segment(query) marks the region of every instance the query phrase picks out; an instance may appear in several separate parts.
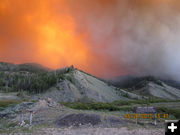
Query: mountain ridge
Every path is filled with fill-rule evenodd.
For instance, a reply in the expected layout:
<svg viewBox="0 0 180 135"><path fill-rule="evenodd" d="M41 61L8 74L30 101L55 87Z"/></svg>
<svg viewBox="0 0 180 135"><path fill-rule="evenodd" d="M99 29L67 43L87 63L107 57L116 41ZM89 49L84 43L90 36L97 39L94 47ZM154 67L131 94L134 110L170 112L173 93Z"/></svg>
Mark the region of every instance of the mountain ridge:
<svg viewBox="0 0 180 135"><path fill-rule="evenodd" d="M143 80L147 80L156 82L160 81L178 89L180 89L180 81L175 80L165 79L153 76L138 76L128 75L126 76L122 76L114 78L116 79L109 80L107 81L111 84L117 87L123 88L127 88L132 87L138 83Z"/></svg>
<svg viewBox="0 0 180 135"><path fill-rule="evenodd" d="M89 102L111 102L119 100L145 99L151 96L161 98L166 98L170 99L175 100L180 98L180 90L179 90L168 85L152 76L148 77L144 77L137 79L131 79L131 81L128 80L128 77L126 78L129 86L131 87L126 88L122 88L117 86L112 83L89 74L72 66L56 70L50 70L40 65L36 64L23 64L17 65L9 63L0 63L0 92L18 92L20 96L24 94L20 94L27 91L30 95L31 99L36 100L40 98L46 98L51 97L57 101L70 102L78 101ZM178 96L174 95L175 92Z"/></svg>

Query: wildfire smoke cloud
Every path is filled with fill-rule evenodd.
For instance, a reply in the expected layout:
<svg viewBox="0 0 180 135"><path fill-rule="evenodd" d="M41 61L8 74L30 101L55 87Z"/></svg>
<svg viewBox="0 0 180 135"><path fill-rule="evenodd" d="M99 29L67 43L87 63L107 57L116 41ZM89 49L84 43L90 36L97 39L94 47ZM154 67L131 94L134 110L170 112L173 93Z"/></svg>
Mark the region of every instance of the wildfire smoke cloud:
<svg viewBox="0 0 180 135"><path fill-rule="evenodd" d="M147 75L148 74L179 79L180 60L179 46L180 22L180 12L179 8L180 2L177 0L96 0L0 0L0 61L19 63L27 63L31 62L38 63L51 68L60 68L66 66L74 65L74 66L101 77L110 77L118 75L129 74Z"/></svg>

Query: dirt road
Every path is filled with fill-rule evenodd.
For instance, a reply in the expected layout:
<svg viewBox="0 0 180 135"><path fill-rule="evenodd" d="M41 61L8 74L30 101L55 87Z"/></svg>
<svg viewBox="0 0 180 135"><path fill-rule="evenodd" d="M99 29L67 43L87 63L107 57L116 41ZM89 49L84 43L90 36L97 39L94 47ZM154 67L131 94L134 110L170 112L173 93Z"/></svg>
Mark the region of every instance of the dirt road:
<svg viewBox="0 0 180 135"><path fill-rule="evenodd" d="M129 130L128 128L122 127L124 128L82 128L72 129L68 128L64 129L50 128L42 129L34 133L34 134L45 135L164 135L164 130L162 129L154 129L150 130L144 129L139 129Z"/></svg>

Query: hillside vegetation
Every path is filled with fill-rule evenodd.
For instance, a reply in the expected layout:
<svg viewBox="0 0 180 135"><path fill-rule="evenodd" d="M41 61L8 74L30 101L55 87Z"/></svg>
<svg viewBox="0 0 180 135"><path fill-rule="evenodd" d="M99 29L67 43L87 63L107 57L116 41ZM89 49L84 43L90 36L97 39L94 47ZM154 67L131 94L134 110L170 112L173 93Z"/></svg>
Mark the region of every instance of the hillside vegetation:
<svg viewBox="0 0 180 135"><path fill-rule="evenodd" d="M69 102L76 101L90 102L94 101L105 102L112 102L118 100L128 100L132 98L141 99L142 97L135 94L130 93L120 89L116 89L116 88L97 78L84 72L74 68L73 66L62 69L56 70L50 70L42 67L42 66L34 64L26 64L16 65L8 63L0 63L0 92L17 92L17 96L24 97L28 94L32 96L28 96L33 100L36 100L40 98L45 98L50 97L57 101Z"/></svg>
<svg viewBox="0 0 180 135"><path fill-rule="evenodd" d="M62 79L64 79L64 74L69 72L73 69L69 68L63 69L58 71L54 71L48 70L38 65L32 64L27 64L15 65L7 63L0 63L0 91L3 92L18 92L27 91L30 93L40 93L45 91L56 84L57 83Z"/></svg>
<svg viewBox="0 0 180 135"><path fill-rule="evenodd" d="M140 99L146 99L153 96L154 97L165 98L169 99L176 100L180 99L180 90L179 90L168 85L152 76L143 77L129 81L128 87L128 88L124 89L115 87L111 84L98 78L91 75L75 68L73 66L57 70L52 70L43 67L37 64L23 64L17 65L9 63L0 63L0 93L9 92L17 92L17 96L24 97L29 93L31 100L36 100L40 98L45 98L50 97L57 101L70 102L78 101L87 102L92 102L96 101L101 102L112 102L122 100L124 101ZM118 80L116 85L118 84Z"/></svg>

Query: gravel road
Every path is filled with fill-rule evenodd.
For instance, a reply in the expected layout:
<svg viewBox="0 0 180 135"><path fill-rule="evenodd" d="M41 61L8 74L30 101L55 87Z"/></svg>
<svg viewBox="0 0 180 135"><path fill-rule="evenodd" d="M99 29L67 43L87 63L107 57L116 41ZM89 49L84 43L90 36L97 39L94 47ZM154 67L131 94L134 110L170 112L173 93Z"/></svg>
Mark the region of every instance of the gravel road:
<svg viewBox="0 0 180 135"><path fill-rule="evenodd" d="M164 130L162 129L154 129L150 130L146 129L140 129L128 130L128 129L124 127L122 128L85 128L69 129L70 128L62 129L52 128L46 129L42 129L36 133L34 134L45 135L164 135Z"/></svg>

